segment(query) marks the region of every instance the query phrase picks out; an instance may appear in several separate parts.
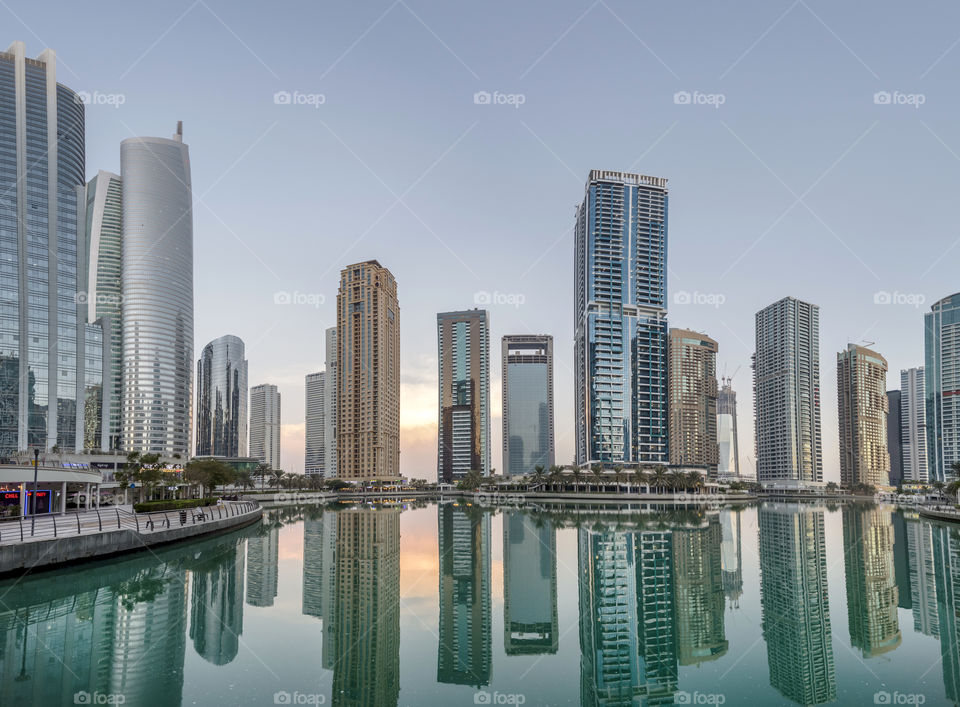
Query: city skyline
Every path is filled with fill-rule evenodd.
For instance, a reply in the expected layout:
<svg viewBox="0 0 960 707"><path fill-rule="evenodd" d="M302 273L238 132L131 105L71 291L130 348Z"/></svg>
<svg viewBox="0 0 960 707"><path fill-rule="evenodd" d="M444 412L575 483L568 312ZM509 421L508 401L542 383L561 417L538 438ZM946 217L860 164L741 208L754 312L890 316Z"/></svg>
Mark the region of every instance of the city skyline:
<svg viewBox="0 0 960 707"><path fill-rule="evenodd" d="M673 75L600 5L552 47L584 9L561 3L548 23L533 22L533 10L518 11L516 27L502 31L527 35L526 49L501 59L464 34L461 21L436 7L414 10L477 75L477 79L399 5L336 65L331 67L381 14L355 8L318 30L327 45L306 57L312 76L298 68L299 61L259 50L268 44L291 41L289 21L254 22L241 11L210 5L236 37L200 5L161 39L183 10L157 7L120 39L74 7L62 6L64 22L55 28L33 7L8 16L15 34L28 40L28 56L54 46L62 63L61 81L90 93L125 95L122 106L92 100L87 114L87 178L100 169L118 171L115 143L129 134L168 134L170 121L183 118L190 130L196 196L197 270L222 260L225 271L249 273L252 285L243 292L224 287L220 275L197 285L197 342L232 330L249 343L252 379L276 381L294 411L302 409L303 375L321 368L322 327L332 323L335 268L348 260L374 256L388 262L401 284L415 281L417 263L402 251L428 249L442 259L438 283L448 290L441 302L424 307L425 294L409 288L403 353L403 461L405 474L431 477L435 454L435 359L426 345L434 314L487 292L499 305L491 311L492 340L504 333L549 331L557 341L557 460L572 459L571 325L569 315L569 210L590 168L634 169L668 177L675 200L671 222L670 324L706 332L721 343L717 370L741 368L732 385L741 394L740 447L744 474L754 472L748 362L752 311L786 293L822 306L821 360L827 363L849 340L874 339L894 370L923 365L921 313L934 301L955 291L946 256L955 240L939 202L955 190L956 129L948 123L953 101L941 84L959 59L949 52L952 9L934 11L942 20L922 48L913 40L891 50L889 35L860 26L846 9L835 8L821 16L844 42L835 39L801 7L796 7L761 41L754 43L779 15L736 10L731 17L707 15L729 29L728 46L717 48L698 24L679 42L672 9L652 18L637 8L611 7L678 76ZM345 249L395 200L363 164L367 164L398 196L442 156L418 188L403 196L422 223L400 204L329 272L309 275L311 256L289 264L280 256L316 230L307 214L293 216L278 230L250 209L264 199L240 178L250 170L270 170L291 153L297 158L330 155L334 169L294 185L288 199L320 195L325 224L317 239L320 252L343 233ZM630 130L600 117L603 136L582 140L582 106L557 119L558 71L574 68L570 80L593 75L596 63L581 47L592 31L608 36L613 57L639 56L652 74L642 96L616 98L624 111L647 104ZM396 127L412 146L365 141L371 121L353 121L349 106L398 106L403 119ZM208 50L229 58L189 74L169 75L163 57L173 43L202 37ZM355 97L347 87L383 59L378 47L412 39L423 45ZM920 256L905 266L875 244L895 242L895 230L914 222L918 203L924 211ZM909 210L874 173L876 156L897 160L926 176L906 186ZM839 480L835 403L824 395L824 479ZM453 210L464 190L478 188L517 218L503 229L477 203ZM284 427L284 456L289 471L302 470L302 421L290 417ZM416 90L409 77L445 58L451 61L438 78L449 98ZM223 99L211 107L208 87L234 63L249 70L252 83L241 88L221 84ZM674 104L674 93L700 88L706 94L714 85L728 100L720 107ZM875 104L873 95L899 87L928 96L921 108ZM520 107L473 104L475 91L525 94ZM67 25L117 47L112 58L92 56ZM325 295L324 305L276 307L276 292ZM275 104L274 92L324 93L321 106ZM492 448L499 447L498 371L491 371ZM756 124L757 113L793 131L788 145ZM234 99L248 109L249 124L224 127ZM543 184L527 208L512 192L518 185ZM816 88L790 68L799 63L828 78ZM898 29L917 27L915 16L890 5ZM496 5L473 19L486 29L506 9ZM818 43L823 51L812 57L786 38ZM510 147L484 159L488 144L499 136ZM466 181L451 179L470 163L480 165ZM351 198L350 179L375 193ZM778 217L813 184L817 186L779 222ZM372 212L362 225L355 222L355 207ZM488 183L509 168L515 176L498 184ZM717 166L704 165L701 153L710 148ZM871 206L883 202L889 213L880 220ZM313 10L294 6L291 13L314 18ZM517 308L506 301L511 294L526 298ZM503 247L515 253L504 267ZM590 88L595 101L606 86ZM834 378L825 364L823 383Z"/></svg>

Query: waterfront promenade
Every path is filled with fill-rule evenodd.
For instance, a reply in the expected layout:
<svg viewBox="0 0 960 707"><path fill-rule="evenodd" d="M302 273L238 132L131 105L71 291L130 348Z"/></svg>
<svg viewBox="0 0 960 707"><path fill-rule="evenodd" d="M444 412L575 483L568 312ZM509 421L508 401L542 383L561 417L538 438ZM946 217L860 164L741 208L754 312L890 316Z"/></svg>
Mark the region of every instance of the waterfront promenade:
<svg viewBox="0 0 960 707"><path fill-rule="evenodd" d="M10 574L138 550L170 542L217 533L251 524L262 517L261 505L252 501L228 501L221 504L204 507L146 513L133 513L129 506L102 508L94 511L22 518L0 523L0 575Z"/></svg>

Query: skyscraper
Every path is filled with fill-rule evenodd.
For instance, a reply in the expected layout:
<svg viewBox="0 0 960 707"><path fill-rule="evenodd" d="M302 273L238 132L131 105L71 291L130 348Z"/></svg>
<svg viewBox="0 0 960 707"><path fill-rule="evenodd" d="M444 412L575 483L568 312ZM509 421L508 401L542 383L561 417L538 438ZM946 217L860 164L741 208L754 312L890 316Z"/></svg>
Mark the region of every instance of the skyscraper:
<svg viewBox="0 0 960 707"><path fill-rule="evenodd" d="M549 518L541 522L532 516L519 510L505 510L503 524L504 620L504 650L507 655L555 654L559 648L556 551L556 530Z"/></svg>
<svg viewBox="0 0 960 707"><path fill-rule="evenodd" d="M960 460L960 293L956 293L935 303L925 317L925 379L928 471L930 479L947 481L958 477L952 466Z"/></svg>
<svg viewBox="0 0 960 707"><path fill-rule="evenodd" d="M325 402L326 372L321 372L306 375L305 383L305 475L322 475L325 464L324 423Z"/></svg>
<svg viewBox="0 0 960 707"><path fill-rule="evenodd" d="M281 422L281 397L276 385L268 384L261 384L250 389L250 418L249 451L250 456L270 465L270 469L280 469Z"/></svg>
<svg viewBox="0 0 960 707"><path fill-rule="evenodd" d="M575 401L576 457L578 463L667 463L666 273L668 196L665 178L610 171L592 170L587 181L583 201L577 209L575 225Z"/></svg>
<svg viewBox="0 0 960 707"><path fill-rule="evenodd" d="M172 139L149 137L130 138L121 142L121 174L123 181L123 296L122 311L123 369L122 430L123 448L129 451L189 456L191 432L191 391L194 335L193 308L193 235L191 175L188 146L182 142L182 126L180 122Z"/></svg>
<svg viewBox="0 0 960 707"><path fill-rule="evenodd" d="M669 460L672 465L704 466L709 476L716 478L718 468L716 356L718 349L717 342L703 334L687 330L674 328L668 331L668 400Z"/></svg>
<svg viewBox="0 0 960 707"><path fill-rule="evenodd" d="M538 465L547 468L555 465L554 432L553 340L551 335L507 335L502 338L502 399L503 451L502 464L503 476L530 474Z"/></svg>
<svg viewBox="0 0 960 707"><path fill-rule="evenodd" d="M777 486L793 488L822 483L822 460L819 367L819 307L787 296L756 313L756 350L753 360L756 415L755 414L758 481L765 486Z"/></svg>
<svg viewBox="0 0 960 707"><path fill-rule="evenodd" d="M246 360L243 341L237 336L226 335L213 340L204 347L197 365L196 404L197 409L196 456L216 456L237 457L247 455L247 379L248 365Z"/></svg>
<svg viewBox="0 0 960 707"><path fill-rule="evenodd" d="M841 481L844 485L863 484L874 486L889 486L890 457L887 445L887 425L888 403L886 392L887 362L881 355L867 348L850 343L847 349L837 354L837 368Z"/></svg>
<svg viewBox="0 0 960 707"><path fill-rule="evenodd" d="M348 266L342 270L337 300L337 346L336 383L337 413L337 477L350 480L395 479L400 478L399 455L400 324L396 282L391 272L373 259Z"/></svg>
<svg viewBox="0 0 960 707"><path fill-rule="evenodd" d="M122 250L123 222L122 180L119 175L101 170L86 186L85 246L88 266L87 293L88 322L100 321L103 327L107 354L106 365L107 375L104 379L104 424L106 431L106 444L99 448L106 450L121 449L121 407L123 374L122 361Z"/></svg>
<svg viewBox="0 0 960 707"><path fill-rule="evenodd" d="M27 59L23 42L14 42L0 57L0 164L0 331L0 456L27 449L75 451L88 447L85 440L87 331L96 344L96 327L86 325L86 251L84 245L85 175L84 105L77 93L57 82L56 52L47 48L35 59ZM101 447L101 438L88 440Z"/></svg>
<svg viewBox="0 0 960 707"><path fill-rule="evenodd" d="M731 388L732 378L724 378L722 386L718 394L717 403L718 476L719 479L724 481L739 480L740 474L738 438L736 392Z"/></svg>
<svg viewBox="0 0 960 707"><path fill-rule="evenodd" d="M929 479L929 469L927 451L927 410L925 388L925 375L924 366L901 370L900 409L899 421L903 472L903 480L926 483Z"/></svg>
<svg viewBox="0 0 960 707"><path fill-rule="evenodd" d="M886 394L888 405L886 436L887 449L890 457L890 484L895 487L902 485L904 478L903 451L901 425L902 405L901 401L902 395L901 390L888 390Z"/></svg>
<svg viewBox="0 0 960 707"><path fill-rule="evenodd" d="M473 469L485 476L490 476L489 343L489 314L484 310L475 309L466 311L439 313L437 317L439 379L438 479L449 483L461 480Z"/></svg>
<svg viewBox="0 0 960 707"><path fill-rule="evenodd" d="M336 423L337 409L337 327L329 327L325 333L325 373L323 389L324 396L322 409L323 413L322 423L323 435L323 460L322 473L325 478L334 478L337 474L337 427Z"/></svg>
<svg viewBox="0 0 960 707"><path fill-rule="evenodd" d="M439 582L440 601L437 682L478 686L489 684L492 670L492 627L491 604L490 515L476 508L445 503L438 508Z"/></svg>

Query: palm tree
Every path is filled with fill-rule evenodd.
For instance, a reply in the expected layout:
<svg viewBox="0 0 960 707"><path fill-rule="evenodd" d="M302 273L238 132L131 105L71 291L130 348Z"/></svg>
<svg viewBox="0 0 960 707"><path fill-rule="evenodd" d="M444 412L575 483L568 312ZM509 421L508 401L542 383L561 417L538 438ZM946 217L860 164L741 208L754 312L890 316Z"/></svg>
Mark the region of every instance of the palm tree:
<svg viewBox="0 0 960 707"><path fill-rule="evenodd" d="M580 485L580 479L582 475L582 471L580 467L575 462L572 468L572 470L575 482L575 491L579 493Z"/></svg>
<svg viewBox="0 0 960 707"><path fill-rule="evenodd" d="M600 463L595 463L589 467L597 481L598 491L603 480L603 465Z"/></svg>
<svg viewBox="0 0 960 707"><path fill-rule="evenodd" d="M942 481L938 480L932 481L932 485L934 489L936 489L941 496L943 495L943 490L946 484Z"/></svg>
<svg viewBox="0 0 960 707"><path fill-rule="evenodd" d="M270 472L271 468L270 464L263 462L257 463L256 472L260 477L261 481L261 492L263 489L266 476Z"/></svg>
<svg viewBox="0 0 960 707"><path fill-rule="evenodd" d="M538 487L542 482L545 474L544 470L544 466L541 464L539 464L534 466L534 477Z"/></svg>
<svg viewBox="0 0 960 707"><path fill-rule="evenodd" d="M956 500L957 499L958 491L960 491L960 480L952 480L946 487L946 492Z"/></svg>
<svg viewBox="0 0 960 707"><path fill-rule="evenodd" d="M621 465L616 465L614 468L614 473L617 485L617 493L620 494L620 484L623 479L624 471L624 467Z"/></svg>
<svg viewBox="0 0 960 707"><path fill-rule="evenodd" d="M285 472L281 470L276 470L270 469L269 472L271 476L274 486L279 489L281 480L284 478Z"/></svg>
<svg viewBox="0 0 960 707"><path fill-rule="evenodd" d="M563 468L558 465L552 465L549 470L549 476L551 484L555 484L561 479L562 475Z"/></svg>
<svg viewBox="0 0 960 707"><path fill-rule="evenodd" d="M685 475L685 481L686 487L694 490L695 492L700 490L703 486L703 477L699 472L691 471Z"/></svg>
<svg viewBox="0 0 960 707"><path fill-rule="evenodd" d="M652 481L655 488L661 491L668 485L668 475L666 467L659 465L654 468Z"/></svg>

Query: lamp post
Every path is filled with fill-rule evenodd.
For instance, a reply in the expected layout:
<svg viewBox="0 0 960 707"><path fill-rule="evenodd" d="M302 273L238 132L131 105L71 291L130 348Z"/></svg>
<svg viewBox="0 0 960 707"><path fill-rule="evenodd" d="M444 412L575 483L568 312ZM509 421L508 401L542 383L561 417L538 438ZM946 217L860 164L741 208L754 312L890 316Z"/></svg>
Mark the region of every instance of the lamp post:
<svg viewBox="0 0 960 707"><path fill-rule="evenodd" d="M36 446L34 449L34 473L33 492L31 500L31 509L30 513L31 517L31 535L33 535L35 525L36 503L38 480L38 464L39 450Z"/></svg>

